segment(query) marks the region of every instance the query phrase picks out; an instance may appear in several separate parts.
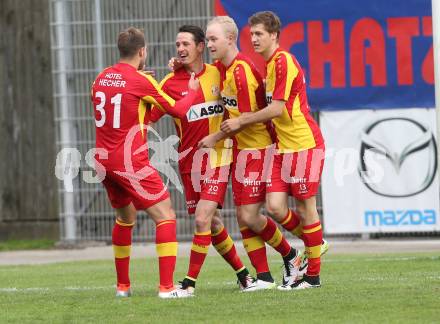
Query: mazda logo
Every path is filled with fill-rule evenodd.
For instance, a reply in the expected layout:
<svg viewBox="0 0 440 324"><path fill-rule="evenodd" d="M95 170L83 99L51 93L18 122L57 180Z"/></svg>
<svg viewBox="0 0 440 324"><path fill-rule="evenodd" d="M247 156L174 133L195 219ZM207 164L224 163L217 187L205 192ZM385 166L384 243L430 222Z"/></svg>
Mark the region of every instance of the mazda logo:
<svg viewBox="0 0 440 324"><path fill-rule="evenodd" d="M419 194L427 189L432 183L436 174L437 166L437 150L435 138L429 126L408 118L395 117L377 120L363 129L361 136L359 174L366 187L376 194L387 197L407 197ZM374 167L381 167L385 174L381 181L372 181L371 174L374 174ZM380 158L371 163L368 154L377 154Z"/></svg>

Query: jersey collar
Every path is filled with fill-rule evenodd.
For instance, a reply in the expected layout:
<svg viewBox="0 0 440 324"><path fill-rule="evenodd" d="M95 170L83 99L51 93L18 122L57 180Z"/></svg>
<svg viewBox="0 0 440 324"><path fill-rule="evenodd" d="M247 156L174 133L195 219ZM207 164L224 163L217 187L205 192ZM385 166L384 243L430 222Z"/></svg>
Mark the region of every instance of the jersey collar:
<svg viewBox="0 0 440 324"><path fill-rule="evenodd" d="M279 47L277 48L276 48L274 52L268 60L266 60L266 63L268 63L274 58L276 54L284 50Z"/></svg>

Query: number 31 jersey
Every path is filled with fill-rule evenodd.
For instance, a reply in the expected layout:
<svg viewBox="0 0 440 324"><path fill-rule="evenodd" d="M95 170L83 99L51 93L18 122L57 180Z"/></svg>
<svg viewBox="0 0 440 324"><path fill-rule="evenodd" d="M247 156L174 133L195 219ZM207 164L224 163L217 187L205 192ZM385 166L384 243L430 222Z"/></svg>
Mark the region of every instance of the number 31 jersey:
<svg viewBox="0 0 440 324"><path fill-rule="evenodd" d="M131 65L123 63L117 63L101 72L93 83L91 96L95 111L96 139L96 148L108 153L108 157L96 155L96 159L108 170L125 170L124 157L133 167L134 171L138 170L149 164L148 156L146 128L142 126L148 124L152 105L174 114L177 108L175 100L164 93L159 87L156 81L150 76L145 75L138 71Z"/></svg>

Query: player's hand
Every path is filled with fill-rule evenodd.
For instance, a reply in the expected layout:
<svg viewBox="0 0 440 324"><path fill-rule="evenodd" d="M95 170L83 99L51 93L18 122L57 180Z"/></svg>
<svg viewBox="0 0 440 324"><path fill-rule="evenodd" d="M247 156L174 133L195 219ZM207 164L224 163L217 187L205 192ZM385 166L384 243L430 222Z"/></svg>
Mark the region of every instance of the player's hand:
<svg viewBox="0 0 440 324"><path fill-rule="evenodd" d="M156 73L155 75L155 71L151 70L140 70L142 71L139 71L145 75L149 75L153 77L155 77Z"/></svg>
<svg viewBox="0 0 440 324"><path fill-rule="evenodd" d="M173 57L169 60L168 65L169 69L172 71L174 71L182 67L183 65L181 61L177 58L175 57Z"/></svg>
<svg viewBox="0 0 440 324"><path fill-rule="evenodd" d="M220 129L225 133L229 134L236 131L240 129L241 125L240 120L240 118L230 118L232 119L228 119L222 122L221 125Z"/></svg>
<svg viewBox="0 0 440 324"><path fill-rule="evenodd" d="M198 142L198 148L212 148L215 146L216 142L215 138L212 133L211 135L204 136L204 138Z"/></svg>
<svg viewBox="0 0 440 324"><path fill-rule="evenodd" d="M197 91L200 87L200 83L199 79L195 77L195 73L193 72L192 71L190 79L188 83L188 88L192 90Z"/></svg>

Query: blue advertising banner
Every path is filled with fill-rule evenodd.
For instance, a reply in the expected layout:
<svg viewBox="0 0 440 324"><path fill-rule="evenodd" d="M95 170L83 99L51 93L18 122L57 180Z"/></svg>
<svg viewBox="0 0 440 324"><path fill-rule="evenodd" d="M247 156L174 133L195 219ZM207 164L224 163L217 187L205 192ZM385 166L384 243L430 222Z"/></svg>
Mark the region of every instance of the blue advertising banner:
<svg viewBox="0 0 440 324"><path fill-rule="evenodd" d="M306 73L310 106L314 110L380 109L399 108L431 108L435 106L431 0L373 0L361 2L350 0L317 0L277 1L257 0L251 1L217 0L215 4L216 15L230 15L236 22L239 29L239 49L252 58L262 72L264 69L264 62L260 56L254 52L250 40L248 17L257 11L270 10L277 14L282 22L280 46L295 55Z"/></svg>

